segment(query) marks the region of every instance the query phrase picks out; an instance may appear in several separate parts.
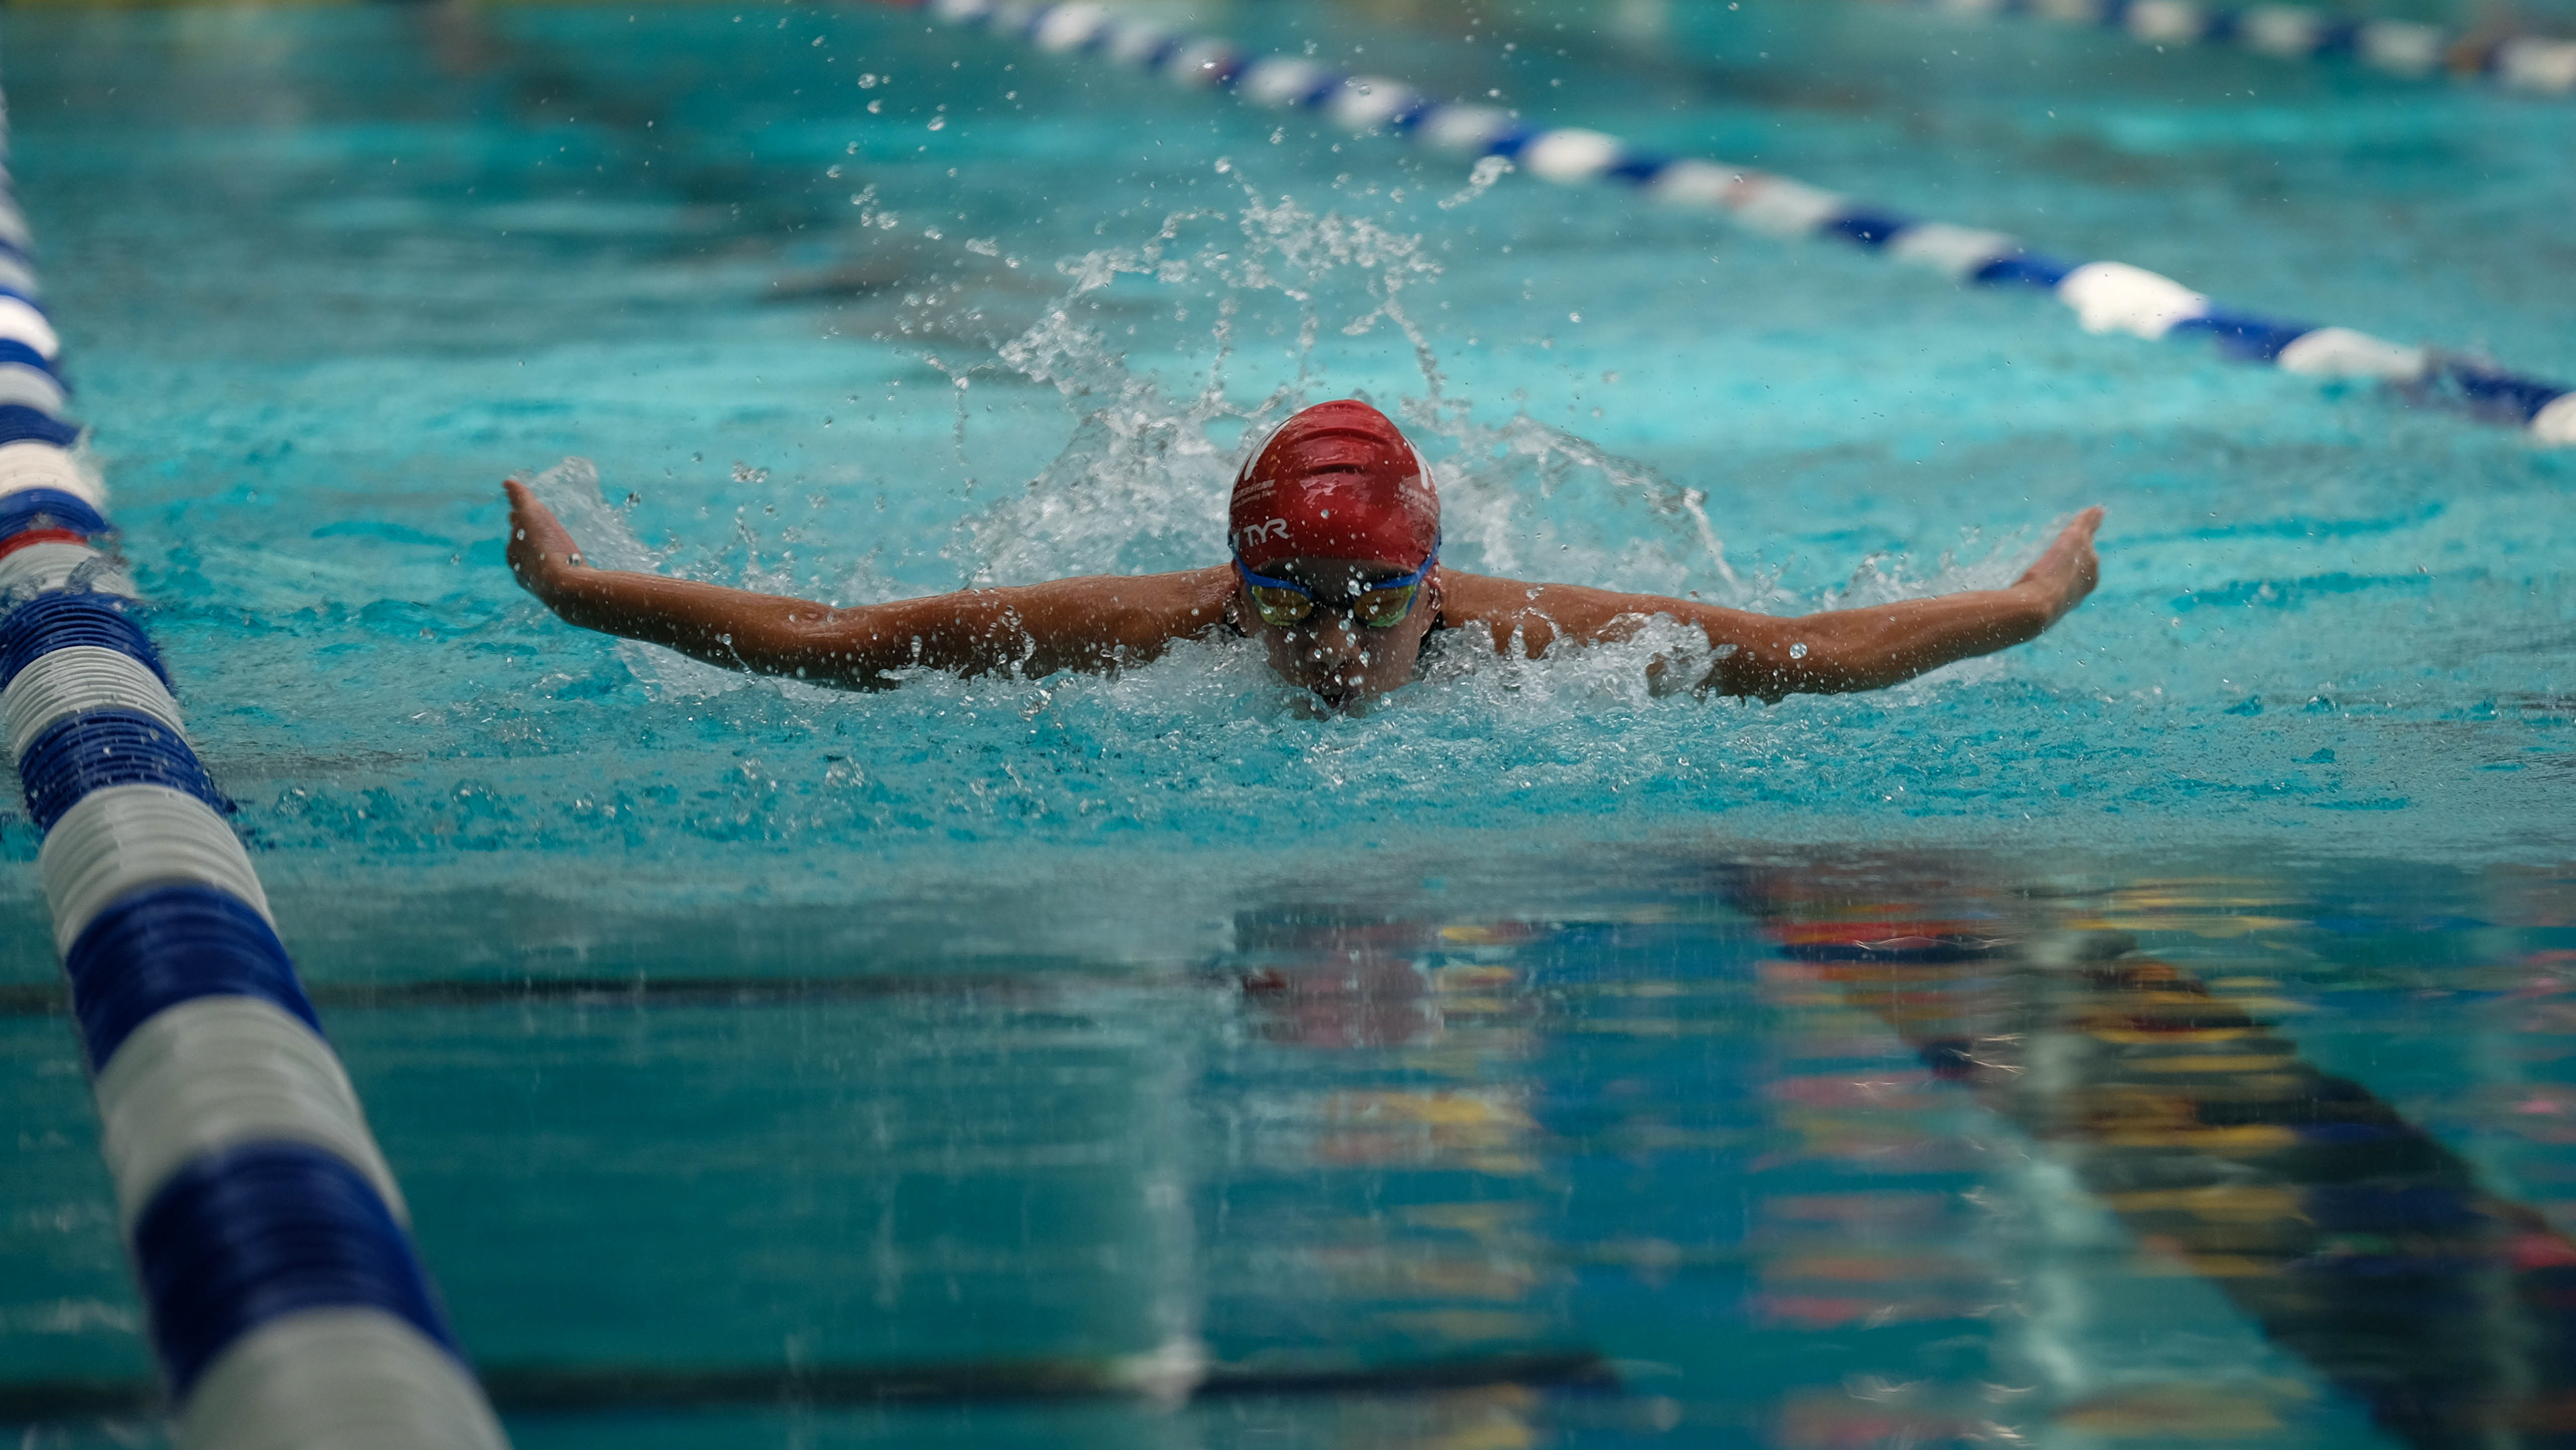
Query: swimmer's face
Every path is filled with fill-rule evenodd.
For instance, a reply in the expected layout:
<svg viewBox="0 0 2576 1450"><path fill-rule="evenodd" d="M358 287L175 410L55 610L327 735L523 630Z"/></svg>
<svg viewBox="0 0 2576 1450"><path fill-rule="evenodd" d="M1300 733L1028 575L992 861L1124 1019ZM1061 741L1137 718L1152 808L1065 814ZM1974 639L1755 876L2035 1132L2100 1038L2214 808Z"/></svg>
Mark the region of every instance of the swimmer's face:
<svg viewBox="0 0 2576 1450"><path fill-rule="evenodd" d="M1289 683L1311 691L1328 707L1339 709L1396 688L1412 680L1421 648L1439 612L1440 573L1436 568L1422 581L1410 610L1401 621L1387 628L1371 628L1353 617L1347 606L1356 595L1373 584L1403 576L1411 571L1374 562L1301 557L1266 566L1260 572L1306 585L1320 602L1302 622L1279 627L1266 622L1246 589L1238 599L1238 616L1246 633L1262 647L1272 668Z"/></svg>

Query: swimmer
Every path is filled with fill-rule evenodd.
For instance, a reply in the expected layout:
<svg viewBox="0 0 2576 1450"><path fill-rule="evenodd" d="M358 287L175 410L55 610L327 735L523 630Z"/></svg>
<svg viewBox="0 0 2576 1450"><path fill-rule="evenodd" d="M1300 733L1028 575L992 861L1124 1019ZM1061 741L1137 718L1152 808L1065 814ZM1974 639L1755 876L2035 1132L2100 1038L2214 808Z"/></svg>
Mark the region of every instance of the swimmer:
<svg viewBox="0 0 2576 1450"><path fill-rule="evenodd" d="M1180 639L1239 640L1260 651L1281 678L1338 710L1414 680L1428 641L1455 639L1473 648L1537 659L1560 647L1625 640L1659 616L1703 631L1715 656L1702 677L1676 680L1659 671L1657 688L1762 698L1875 689L2037 637L2086 597L2098 581L2093 537L2103 510L2084 510L2011 586L1784 618L1678 599L1468 574L1439 565L1439 503L1429 470L1393 423L1369 405L1345 400L1306 408L1282 424L1237 477L1229 506L1230 561L1208 568L1147 576L1074 578L846 608L642 573L589 568L565 527L517 481L506 482L513 517L506 557L520 583L568 624L666 646L720 666L858 689L891 688L906 670L927 667L967 675L1015 671L1032 678L1069 670L1106 671L1151 661Z"/></svg>

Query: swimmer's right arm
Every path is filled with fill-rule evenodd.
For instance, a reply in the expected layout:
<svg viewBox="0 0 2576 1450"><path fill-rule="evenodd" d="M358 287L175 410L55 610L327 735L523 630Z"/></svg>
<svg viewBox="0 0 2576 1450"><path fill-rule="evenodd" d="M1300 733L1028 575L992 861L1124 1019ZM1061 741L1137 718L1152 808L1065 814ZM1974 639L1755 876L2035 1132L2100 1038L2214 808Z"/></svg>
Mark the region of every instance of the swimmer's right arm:
<svg viewBox="0 0 2576 1450"><path fill-rule="evenodd" d="M2083 601L2099 582L2094 537L2104 512L2097 506L2076 514L2037 561L2009 586L1791 617L1768 616L1673 599L1442 572L1447 619L1487 630L1497 652L1541 656L1557 639L1586 644L1630 638L1657 616L1698 624L1720 656L1696 689L1775 701L1793 693L1840 693L1884 688L1961 659L1983 655L2035 638Z"/></svg>
<svg viewBox="0 0 2576 1450"><path fill-rule="evenodd" d="M1033 678L1063 670L1104 670L1152 660L1175 640L1219 631L1236 584L1230 566L1162 575L1079 578L848 608L648 574L587 566L569 531L516 480L504 483L512 506L507 558L520 584L568 624L668 647L716 665L861 689L891 687L899 671L923 666L970 675L1013 669Z"/></svg>

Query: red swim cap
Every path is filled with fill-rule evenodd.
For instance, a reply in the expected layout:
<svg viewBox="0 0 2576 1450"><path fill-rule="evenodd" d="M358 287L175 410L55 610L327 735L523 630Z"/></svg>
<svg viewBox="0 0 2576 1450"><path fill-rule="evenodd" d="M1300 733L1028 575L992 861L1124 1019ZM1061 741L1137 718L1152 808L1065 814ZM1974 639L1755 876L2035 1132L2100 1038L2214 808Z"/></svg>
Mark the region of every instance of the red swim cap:
<svg viewBox="0 0 2576 1450"><path fill-rule="evenodd" d="M1312 406L1292 416L1277 429L1235 482L1229 510L1229 541L1246 566L1259 571L1280 560L1302 556L1362 560L1413 571L1427 560L1439 541L1439 504L1428 469L1392 421L1365 403L1345 399Z"/></svg>

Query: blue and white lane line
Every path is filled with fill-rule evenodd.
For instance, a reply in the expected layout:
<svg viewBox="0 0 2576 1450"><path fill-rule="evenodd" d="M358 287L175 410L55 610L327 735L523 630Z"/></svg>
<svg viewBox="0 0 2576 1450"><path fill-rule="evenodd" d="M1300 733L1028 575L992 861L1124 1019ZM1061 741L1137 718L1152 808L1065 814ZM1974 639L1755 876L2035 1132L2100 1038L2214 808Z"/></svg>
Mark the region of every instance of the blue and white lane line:
<svg viewBox="0 0 2576 1450"><path fill-rule="evenodd" d="M65 415L57 336L39 301L26 227L0 167L0 716L33 819L46 834L38 858L102 1120L102 1143L172 1406L171 1439L186 1450L504 1450L504 1435L455 1343L410 1242L403 1198L277 935L257 873L223 815L229 808L191 747L160 656L138 620L133 584L99 545L111 535L102 483L75 450L82 430Z"/></svg>
<svg viewBox="0 0 2576 1450"><path fill-rule="evenodd" d="M2212 336L2226 356L2312 376L2380 380L2418 399L2451 403L2520 428L2544 447L2576 444L2576 388L2431 348L2387 341L2352 329L2283 320L2225 306L2173 279L2116 261L2064 262L2028 250L2012 235L1910 217L1754 168L1642 151L1597 130L1533 127L1502 108L1440 102L1391 78L1343 75L1303 58L1253 55L1223 40L1177 34L1086 1L1038 6L1015 0L886 0L953 24L977 27L1060 54L1094 54L1198 88L1224 87L1254 105L1315 110L1358 132L1392 132L1454 154L1500 157L1553 183L1617 180L1667 202L1719 209L1759 232L1836 238L1972 284L2044 289L2071 308L2086 331L2145 337Z"/></svg>
<svg viewBox="0 0 2576 1450"><path fill-rule="evenodd" d="M2381 71L2414 78L2443 74L2483 79L2509 89L2545 95L2576 94L2576 40L2531 34L2493 35L2447 31L2431 25L2393 19L2352 19L2299 5L2263 5L2244 8L2204 5L2194 0L1914 0L1936 10L1973 17L2027 14L2056 22L2112 29L2156 45L2225 44L2280 59L2320 59L2348 56Z"/></svg>

